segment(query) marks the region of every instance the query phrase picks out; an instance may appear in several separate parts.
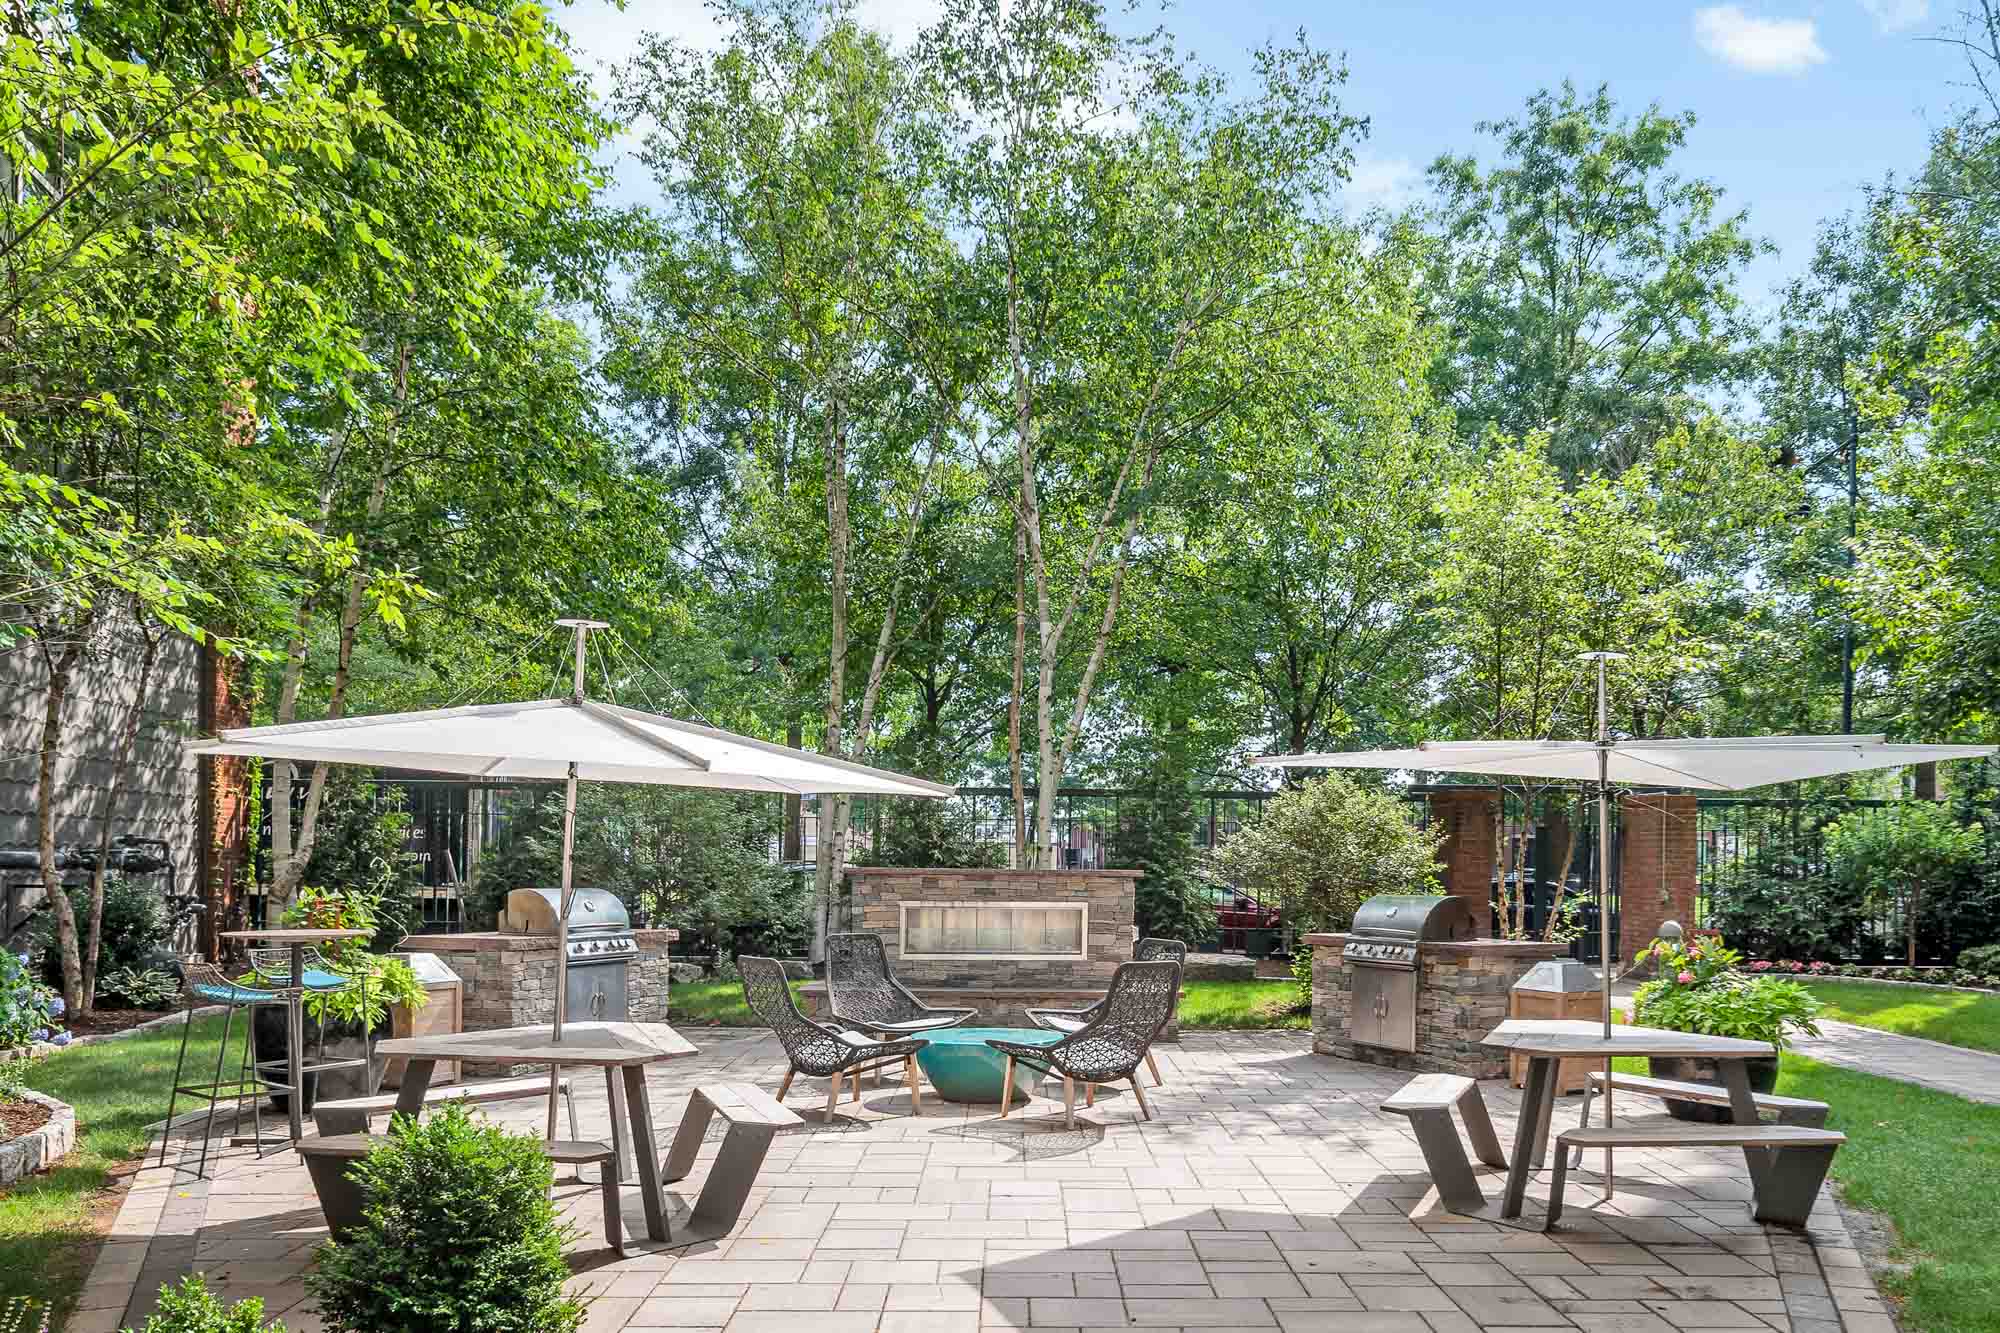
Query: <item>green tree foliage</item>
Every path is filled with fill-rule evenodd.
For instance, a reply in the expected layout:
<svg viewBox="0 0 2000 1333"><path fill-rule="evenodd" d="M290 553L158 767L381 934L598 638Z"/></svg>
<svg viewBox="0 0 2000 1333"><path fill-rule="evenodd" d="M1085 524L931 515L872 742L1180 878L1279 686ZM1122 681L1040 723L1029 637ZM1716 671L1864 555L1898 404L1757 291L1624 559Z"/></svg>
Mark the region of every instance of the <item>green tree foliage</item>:
<svg viewBox="0 0 2000 1333"><path fill-rule="evenodd" d="M1443 832L1418 828L1401 798L1365 787L1341 774L1329 774L1278 794L1266 803L1260 818L1221 843L1211 857L1212 870L1223 880L1256 890L1263 901L1281 903L1288 923L1301 930L1345 930L1362 901L1378 894L1424 894L1438 892L1439 870L1436 854Z"/></svg>
<svg viewBox="0 0 2000 1333"><path fill-rule="evenodd" d="M1895 808L1858 810L1841 817L1826 829L1826 845L1833 879L1875 912L1897 911L1906 931L1908 966L1916 965L1920 924L1927 899L1944 898L1976 875L1986 845L1982 826L1960 823L1949 808L1932 802L1912 802Z"/></svg>
<svg viewBox="0 0 2000 1333"><path fill-rule="evenodd" d="M1176 939L1199 951L1216 935L1216 898L1194 838L1197 816L1190 778L1184 765L1165 761L1149 771L1119 803L1119 825L1112 838L1111 865L1144 872L1135 885L1135 922L1141 937Z"/></svg>
<svg viewBox="0 0 2000 1333"><path fill-rule="evenodd" d="M1695 119L1649 107L1635 117L1622 115L1605 86L1584 95L1568 83L1530 96L1520 116L1479 125L1499 143L1499 162L1484 169L1473 156L1440 156L1429 172L1438 199L1430 221L1445 243L1432 286L1452 336L1433 374L1439 394L1456 407L1460 432L1471 442L1491 431L1516 438L1546 431L1553 461L1567 475L1595 465L1615 472L1642 459L1653 443L1698 410L1703 393L1733 385L1745 372L1746 330L1735 282L1760 245L1748 233L1745 213L1721 214L1721 191L1708 180L1682 178L1672 167Z"/></svg>
<svg viewBox="0 0 2000 1333"><path fill-rule="evenodd" d="M973 810L954 801L879 798L870 805L875 818L867 846L855 857L857 864L876 866L998 868L1005 866L1006 847L982 837L977 818Z"/></svg>

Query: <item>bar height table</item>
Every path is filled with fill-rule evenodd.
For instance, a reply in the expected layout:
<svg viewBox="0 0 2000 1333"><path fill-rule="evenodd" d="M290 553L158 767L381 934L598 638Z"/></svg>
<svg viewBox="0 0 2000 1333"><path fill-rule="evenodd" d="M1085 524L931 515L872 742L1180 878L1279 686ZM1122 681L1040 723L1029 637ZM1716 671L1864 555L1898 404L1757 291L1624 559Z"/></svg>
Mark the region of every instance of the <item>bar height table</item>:
<svg viewBox="0 0 2000 1333"><path fill-rule="evenodd" d="M289 1141L295 1143L303 1137L304 1073L368 1065L368 1058L328 1061L307 1067L304 1063L303 987L305 947L339 941L372 938L373 930L324 928L273 928L220 932L219 940L248 943L259 942L290 947L290 994L287 998L288 1078L291 1090L288 1096Z"/></svg>
<svg viewBox="0 0 2000 1333"><path fill-rule="evenodd" d="M377 1044L377 1053L408 1058L398 1093L397 1112L412 1115L420 1114L435 1065L442 1060L604 1068L611 1097L614 1162L623 1163L627 1142L636 1161L649 1239L669 1240L660 1156L656 1148L646 1077L647 1065L697 1054L698 1049L665 1023L582 1022L564 1024L562 1041L553 1041L549 1025L387 1039ZM629 1123L622 1124L617 1110L622 1100Z"/></svg>
<svg viewBox="0 0 2000 1333"><path fill-rule="evenodd" d="M1558 1062L1564 1057L1600 1057L1607 1061L1618 1056L1662 1056L1707 1057L1716 1061L1729 1096L1733 1123L1756 1124L1759 1118L1744 1061L1778 1054L1772 1043L1632 1026L1614 1026L1608 1039L1596 1021L1510 1019L1482 1038L1482 1044L1522 1054L1529 1059L1526 1080L1500 1216L1514 1219L1522 1213L1528 1176L1546 1160ZM1745 1148L1745 1157L1754 1181L1761 1175L1766 1150Z"/></svg>

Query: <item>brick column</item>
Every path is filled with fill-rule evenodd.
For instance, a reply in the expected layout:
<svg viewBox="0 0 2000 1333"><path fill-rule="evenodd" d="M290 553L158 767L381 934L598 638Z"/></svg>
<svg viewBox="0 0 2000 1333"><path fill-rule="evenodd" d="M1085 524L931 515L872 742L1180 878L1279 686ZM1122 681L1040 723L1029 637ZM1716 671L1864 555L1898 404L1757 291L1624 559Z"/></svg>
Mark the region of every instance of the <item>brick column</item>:
<svg viewBox="0 0 2000 1333"><path fill-rule="evenodd" d="M1628 961L1655 937L1661 922L1671 919L1692 931L1697 881L1697 798L1692 795L1645 794L1625 796L1618 806L1618 823L1621 845L1619 954Z"/></svg>
<svg viewBox="0 0 2000 1333"><path fill-rule="evenodd" d="M1446 833L1439 850L1445 893L1463 899L1471 910L1479 938L1492 935L1492 887L1496 861L1495 819L1500 797L1497 789L1481 787L1439 789L1428 794L1431 823Z"/></svg>
<svg viewBox="0 0 2000 1333"><path fill-rule="evenodd" d="M208 915L202 931L201 948L209 959L218 959L222 952L215 933L227 927L231 911L244 891L243 879L248 863L249 759L239 757L206 756L200 757L196 830L199 882L208 899ZM204 645L200 654L199 723L204 736L250 724L249 695L240 664Z"/></svg>

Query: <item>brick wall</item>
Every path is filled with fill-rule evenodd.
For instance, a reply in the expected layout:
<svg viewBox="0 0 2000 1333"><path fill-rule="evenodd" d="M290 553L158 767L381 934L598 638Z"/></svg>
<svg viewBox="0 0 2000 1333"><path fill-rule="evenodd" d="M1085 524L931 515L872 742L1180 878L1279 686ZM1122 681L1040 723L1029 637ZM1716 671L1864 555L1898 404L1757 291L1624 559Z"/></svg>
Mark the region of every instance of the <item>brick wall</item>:
<svg viewBox="0 0 2000 1333"><path fill-rule="evenodd" d="M1427 797L1432 825L1442 829L1446 837L1439 850L1446 894L1464 899L1480 932L1490 929L1492 920L1492 888L1496 862L1495 818L1499 801L1497 788L1467 787L1432 792Z"/></svg>
<svg viewBox="0 0 2000 1333"><path fill-rule="evenodd" d="M1346 934L1308 935L1314 951L1312 1021L1315 1052L1406 1070L1452 1073L1475 1078L1499 1078L1507 1073L1506 1053L1482 1046L1479 1040L1508 1016L1510 988L1537 962L1567 954L1567 945L1524 941L1477 940L1446 945L1425 945L1420 952L1416 1052L1406 1053L1351 1042L1347 1035L1353 973L1343 959Z"/></svg>
<svg viewBox="0 0 2000 1333"><path fill-rule="evenodd" d="M1135 882L1141 871L1035 871L858 867L848 870L848 892L840 929L872 932L882 936L891 969L911 988L948 987L1063 990L1084 987L1105 988L1118 964L1130 960L1133 939ZM901 944L902 904L1020 903L1024 902L1081 903L1087 907L1086 959L904 959Z"/></svg>
<svg viewBox="0 0 2000 1333"><path fill-rule="evenodd" d="M1664 794L1637 794L1624 797L1618 807L1620 850L1619 952L1627 962L1654 938L1661 923L1671 918L1690 930L1693 926L1697 873L1697 798L1692 795Z"/></svg>

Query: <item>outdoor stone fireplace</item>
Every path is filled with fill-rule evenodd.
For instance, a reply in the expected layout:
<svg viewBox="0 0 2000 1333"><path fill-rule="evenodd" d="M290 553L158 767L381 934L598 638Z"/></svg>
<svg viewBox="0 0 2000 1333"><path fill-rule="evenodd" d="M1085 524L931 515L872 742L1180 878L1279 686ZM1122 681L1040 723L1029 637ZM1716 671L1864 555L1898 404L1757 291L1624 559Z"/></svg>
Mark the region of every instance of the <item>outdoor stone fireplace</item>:
<svg viewBox="0 0 2000 1333"><path fill-rule="evenodd" d="M880 934L893 973L928 1004L978 1008L981 1026L1028 1026L1027 1006L1083 1007L1102 997L1118 965L1132 958L1136 870L1028 870L882 867L851 867L833 913L833 930ZM823 983L803 987L802 1003L813 1013L826 1007Z"/></svg>
<svg viewBox="0 0 2000 1333"><path fill-rule="evenodd" d="M1568 955L1567 944L1520 940L1483 939L1423 942L1418 949L1416 1050L1404 1052L1357 1042L1349 1034L1354 968L1344 957L1347 933L1305 935L1313 950L1312 981L1313 1049L1320 1053L1412 1071L1445 1072L1476 1078L1499 1078L1507 1075L1507 1052L1480 1046L1481 1038L1508 1017L1510 987L1538 962Z"/></svg>

